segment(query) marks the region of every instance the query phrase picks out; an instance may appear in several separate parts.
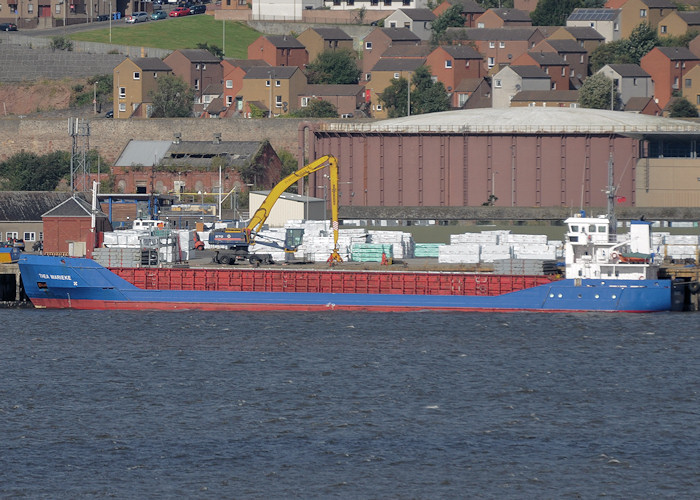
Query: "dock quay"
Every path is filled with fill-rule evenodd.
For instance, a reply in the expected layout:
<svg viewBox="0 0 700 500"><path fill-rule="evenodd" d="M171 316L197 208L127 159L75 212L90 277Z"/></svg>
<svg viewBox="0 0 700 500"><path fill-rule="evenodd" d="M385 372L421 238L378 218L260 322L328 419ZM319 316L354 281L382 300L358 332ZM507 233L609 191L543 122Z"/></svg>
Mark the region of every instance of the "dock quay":
<svg viewBox="0 0 700 500"><path fill-rule="evenodd" d="M24 303L29 304L26 295L24 295L21 283L21 275L18 263L0 263L0 307L15 307Z"/></svg>

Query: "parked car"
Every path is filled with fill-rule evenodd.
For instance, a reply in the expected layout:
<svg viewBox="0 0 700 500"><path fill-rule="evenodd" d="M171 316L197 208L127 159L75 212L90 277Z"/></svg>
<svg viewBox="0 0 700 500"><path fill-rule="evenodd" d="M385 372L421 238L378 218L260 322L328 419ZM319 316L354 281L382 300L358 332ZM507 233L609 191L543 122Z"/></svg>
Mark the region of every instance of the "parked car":
<svg viewBox="0 0 700 500"><path fill-rule="evenodd" d="M114 114L112 109L111 109L105 113L105 118L111 119L112 117L113 119Z"/></svg>
<svg viewBox="0 0 700 500"><path fill-rule="evenodd" d="M159 10L160 11L153 12L151 15L151 19L154 20L164 19L167 18L167 15L165 11Z"/></svg>
<svg viewBox="0 0 700 500"><path fill-rule="evenodd" d="M171 11L170 10L169 16L172 17L179 17L186 16L190 14L190 9L186 7L177 7L177 8Z"/></svg>
<svg viewBox="0 0 700 500"><path fill-rule="evenodd" d="M145 12L134 12L134 13L126 18L126 23L135 23L148 21L149 17L147 13Z"/></svg>
<svg viewBox="0 0 700 500"><path fill-rule="evenodd" d="M17 31L17 25L13 23L0 23L0 31Z"/></svg>
<svg viewBox="0 0 700 500"><path fill-rule="evenodd" d="M190 14L194 15L197 14L204 14L206 11L206 5L200 4L196 4L190 7Z"/></svg>

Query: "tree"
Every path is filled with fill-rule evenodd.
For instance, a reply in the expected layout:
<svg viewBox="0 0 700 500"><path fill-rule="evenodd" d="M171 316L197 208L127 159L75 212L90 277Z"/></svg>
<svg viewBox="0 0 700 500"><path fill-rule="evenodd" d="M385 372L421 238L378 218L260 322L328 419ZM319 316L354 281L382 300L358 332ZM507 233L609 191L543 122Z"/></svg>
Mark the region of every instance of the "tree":
<svg viewBox="0 0 700 500"><path fill-rule="evenodd" d="M562 26L566 24L566 20L575 8L580 8L582 5L582 0L539 0L537 6L530 16L534 26Z"/></svg>
<svg viewBox="0 0 700 500"><path fill-rule="evenodd" d="M361 71L358 67L355 55L350 49L341 49L334 51L324 51L311 63L307 66L306 71L307 80L309 84L357 84L361 75Z"/></svg>
<svg viewBox="0 0 700 500"><path fill-rule="evenodd" d="M579 91L579 103L583 108L604 109L611 110L611 92L614 96L614 108L618 110L620 98L618 91L613 91L613 81L601 73L596 73L586 79Z"/></svg>
<svg viewBox="0 0 700 500"><path fill-rule="evenodd" d="M290 152L285 149L280 149L277 153L280 160L282 164L281 177L283 179L289 175L295 172L299 168L297 160L295 156ZM297 191L297 184L295 183L286 191L296 193Z"/></svg>
<svg viewBox="0 0 700 500"><path fill-rule="evenodd" d="M338 118L338 113L337 109L331 102L318 99L309 100L308 105L304 108L289 113L289 116L303 118L307 117L324 118Z"/></svg>
<svg viewBox="0 0 700 500"><path fill-rule="evenodd" d="M155 118L188 117L192 115L192 107L194 99L194 90L187 85L181 78L173 75L165 75L158 78L158 89L149 93L153 103L152 114L151 116Z"/></svg>
<svg viewBox="0 0 700 500"><path fill-rule="evenodd" d="M674 118L696 118L699 116L697 107L690 102L687 98L683 97L679 97L674 100L668 108L669 110L669 117Z"/></svg>
<svg viewBox="0 0 700 500"><path fill-rule="evenodd" d="M477 3L486 9L493 8L513 8L514 4L513 0L477 0Z"/></svg>
<svg viewBox="0 0 700 500"><path fill-rule="evenodd" d="M688 47L690 42L697 36L700 32L694 29L690 29L682 35L676 36L667 35L659 39L660 46L671 47Z"/></svg>
<svg viewBox="0 0 700 500"><path fill-rule="evenodd" d="M429 69L425 66L421 66L413 73L412 83L415 88L411 101L411 114L420 114L444 111L448 110L450 106L449 102L449 98L442 82L433 82Z"/></svg>
<svg viewBox="0 0 700 500"><path fill-rule="evenodd" d="M660 44L658 36L655 30L650 27L647 23L641 23L633 29L624 47L633 64L639 64L641 58L654 48Z"/></svg>
<svg viewBox="0 0 700 500"><path fill-rule="evenodd" d="M627 42L626 40L619 40L601 44L592 52L589 62L591 72L594 73L607 64L619 64L632 63L632 59L627 52L625 46Z"/></svg>
<svg viewBox="0 0 700 500"><path fill-rule="evenodd" d="M447 92L441 82L433 82L429 69L425 66L421 66L414 71L411 84L410 106L411 114L421 114L448 110L450 106ZM387 109L389 117L398 117L407 115L409 97L408 92L408 81L404 77L395 80L383 91L380 99Z"/></svg>
<svg viewBox="0 0 700 500"><path fill-rule="evenodd" d="M196 46L198 49L202 49L206 50L215 56L222 60L224 56L223 50L219 47L215 45L209 45L207 41L203 43L197 43Z"/></svg>
<svg viewBox="0 0 700 500"><path fill-rule="evenodd" d="M40 156L33 153L17 153L4 162L0 163L0 189L11 191L54 191L61 181L70 175L70 153L62 151L59 151Z"/></svg>
<svg viewBox="0 0 700 500"><path fill-rule="evenodd" d="M464 19L461 14L462 6L461 4L456 4L446 10L432 22L431 28L432 32L432 43L436 45L444 41L446 30L450 27L464 27Z"/></svg>

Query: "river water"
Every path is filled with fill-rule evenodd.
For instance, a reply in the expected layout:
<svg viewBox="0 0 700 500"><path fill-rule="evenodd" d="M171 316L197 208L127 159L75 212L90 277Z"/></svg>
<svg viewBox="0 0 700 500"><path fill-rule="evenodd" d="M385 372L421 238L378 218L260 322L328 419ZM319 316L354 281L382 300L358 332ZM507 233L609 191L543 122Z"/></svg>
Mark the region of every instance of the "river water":
<svg viewBox="0 0 700 500"><path fill-rule="evenodd" d="M695 313L640 314L309 313L94 312L90 311L0 310L3 320L0 362L0 493L1 497L56 498L442 498L700 498L700 328Z"/></svg>

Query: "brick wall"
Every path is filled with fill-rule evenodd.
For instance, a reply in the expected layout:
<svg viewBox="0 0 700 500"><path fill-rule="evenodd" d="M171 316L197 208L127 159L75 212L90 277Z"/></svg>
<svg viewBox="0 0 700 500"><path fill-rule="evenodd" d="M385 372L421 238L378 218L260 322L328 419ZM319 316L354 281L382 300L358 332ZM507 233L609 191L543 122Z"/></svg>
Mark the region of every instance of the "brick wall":
<svg viewBox="0 0 700 500"><path fill-rule="evenodd" d="M89 121L90 129L89 145L91 149L96 149L110 164L115 161L130 140L171 140L179 131L182 140L205 141L213 140L215 133L220 133L223 141L261 140L267 138L275 150L285 149L297 155L298 127L302 120L294 119L248 119L217 120L213 119L161 119L139 120L112 120L99 117ZM68 119L42 120L8 118L0 120L0 162L22 151L43 154L55 151L71 151L72 139L68 134Z"/></svg>

